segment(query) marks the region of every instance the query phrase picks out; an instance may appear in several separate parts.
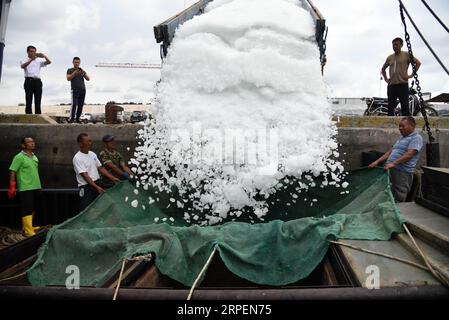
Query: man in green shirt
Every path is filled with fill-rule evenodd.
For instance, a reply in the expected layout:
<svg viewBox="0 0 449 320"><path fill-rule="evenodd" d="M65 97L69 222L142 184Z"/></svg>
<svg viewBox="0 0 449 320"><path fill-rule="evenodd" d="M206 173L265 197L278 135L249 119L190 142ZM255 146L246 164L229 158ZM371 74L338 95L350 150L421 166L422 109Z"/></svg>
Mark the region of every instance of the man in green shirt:
<svg viewBox="0 0 449 320"><path fill-rule="evenodd" d="M122 180L133 180L133 173L126 164L123 157L116 149L115 141L115 137L110 134L106 134L102 140L106 148L99 153L99 159L101 163L107 170L110 174ZM102 175L100 182L103 188L107 188L111 187L115 184L108 179L107 179Z"/></svg>
<svg viewBox="0 0 449 320"><path fill-rule="evenodd" d="M41 186L38 169L38 159L33 152L35 145L33 138L29 137L24 137L21 142L22 151L15 156L9 168L10 172L10 186L8 192L8 197L12 199L16 194L16 180L18 186L20 205L21 205L22 229L24 236L29 237L34 235L41 228L32 226L33 215L41 198Z"/></svg>

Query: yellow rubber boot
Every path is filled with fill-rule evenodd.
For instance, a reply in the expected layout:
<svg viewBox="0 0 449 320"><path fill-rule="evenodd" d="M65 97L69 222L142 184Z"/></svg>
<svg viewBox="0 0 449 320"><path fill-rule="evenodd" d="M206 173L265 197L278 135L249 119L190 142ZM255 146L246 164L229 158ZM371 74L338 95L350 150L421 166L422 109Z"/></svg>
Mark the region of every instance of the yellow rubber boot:
<svg viewBox="0 0 449 320"><path fill-rule="evenodd" d="M32 215L30 215L22 217L22 232L25 237L30 237L35 235L35 233L34 229L32 225Z"/></svg>
<svg viewBox="0 0 449 320"><path fill-rule="evenodd" d="M37 226L35 227L33 227L33 229L35 233L45 228L46 227ZM32 214L32 218L34 221L35 213L36 212L33 212Z"/></svg>

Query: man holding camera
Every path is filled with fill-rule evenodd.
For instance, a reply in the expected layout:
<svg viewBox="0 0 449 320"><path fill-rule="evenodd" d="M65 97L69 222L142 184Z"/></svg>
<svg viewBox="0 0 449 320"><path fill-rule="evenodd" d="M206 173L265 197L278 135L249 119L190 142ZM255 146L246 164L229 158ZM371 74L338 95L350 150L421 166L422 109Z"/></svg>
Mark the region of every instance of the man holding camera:
<svg viewBox="0 0 449 320"><path fill-rule="evenodd" d="M91 79L84 70L80 66L80 57L74 57L72 63L73 61L73 68L69 68L67 71L67 81L71 81L71 91L72 103L70 117L69 122L71 123L75 122L80 124L80 117L82 113L83 108L86 94L86 90L85 86L84 79L88 81Z"/></svg>
<svg viewBox="0 0 449 320"><path fill-rule="evenodd" d="M26 97L26 103L25 114L32 114L32 101L34 95L35 107L35 114L41 114L42 83L40 76L40 69L52 63L49 59L45 54L36 52L36 47L31 45L27 47L27 53L28 57L25 61L21 61L21 67L24 71L25 80L24 84L24 88Z"/></svg>

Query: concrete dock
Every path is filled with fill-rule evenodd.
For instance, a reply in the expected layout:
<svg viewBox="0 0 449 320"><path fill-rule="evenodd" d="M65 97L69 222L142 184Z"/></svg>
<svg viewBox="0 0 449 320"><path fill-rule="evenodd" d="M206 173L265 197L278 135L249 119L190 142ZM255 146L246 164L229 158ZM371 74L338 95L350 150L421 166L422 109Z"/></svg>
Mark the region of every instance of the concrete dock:
<svg viewBox="0 0 449 320"><path fill-rule="evenodd" d="M101 140L102 136L108 133L115 134L119 151L128 159L132 156L134 148L137 144L136 138L137 132L142 126L137 124L121 124L117 125L93 124L45 124L41 122L36 124L26 123L0 123L1 156L0 161L0 188L6 188L8 181L8 168L13 157L20 149L20 141L23 136L28 135L35 137L36 141L36 152L40 161L40 172L43 185L47 187L60 188L76 187L72 161L73 156L79 150L75 139L80 132L87 132L94 140L93 151L98 153L103 147ZM344 163L347 170L355 169L361 167L361 153L373 150L381 152L386 152L399 137L399 133L397 127L399 118L382 117L352 117L339 117L335 119L339 128L337 137L337 141L341 145L339 149L340 158ZM449 118L431 118L431 123L433 135L440 144L441 167L449 167ZM418 119L417 132L423 136L424 142L428 141L427 135L422 126L422 119ZM421 156L420 164L425 164L427 158L424 151ZM38 118L40 116L27 116Z"/></svg>

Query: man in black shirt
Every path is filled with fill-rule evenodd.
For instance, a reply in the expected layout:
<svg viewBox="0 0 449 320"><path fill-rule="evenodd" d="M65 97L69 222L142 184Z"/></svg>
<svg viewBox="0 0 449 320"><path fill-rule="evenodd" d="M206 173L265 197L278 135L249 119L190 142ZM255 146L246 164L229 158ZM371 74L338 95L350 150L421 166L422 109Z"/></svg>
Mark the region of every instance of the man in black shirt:
<svg viewBox="0 0 449 320"><path fill-rule="evenodd" d="M72 104L69 122L73 123L74 122L80 123L80 118L84 104L86 92L84 80L85 79L89 82L90 78L84 70L79 67L80 63L80 57L73 57L73 68L69 68L67 71L67 80L71 82Z"/></svg>

